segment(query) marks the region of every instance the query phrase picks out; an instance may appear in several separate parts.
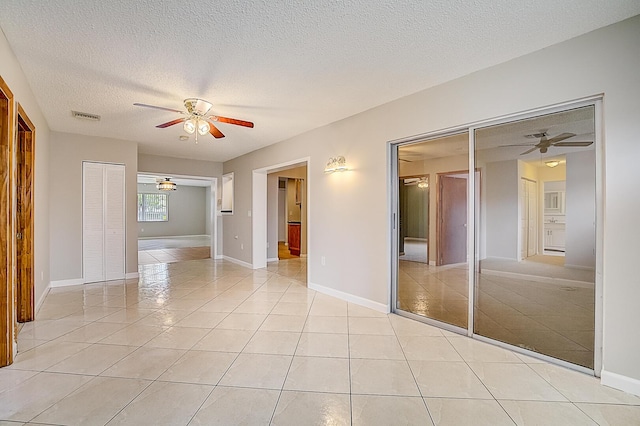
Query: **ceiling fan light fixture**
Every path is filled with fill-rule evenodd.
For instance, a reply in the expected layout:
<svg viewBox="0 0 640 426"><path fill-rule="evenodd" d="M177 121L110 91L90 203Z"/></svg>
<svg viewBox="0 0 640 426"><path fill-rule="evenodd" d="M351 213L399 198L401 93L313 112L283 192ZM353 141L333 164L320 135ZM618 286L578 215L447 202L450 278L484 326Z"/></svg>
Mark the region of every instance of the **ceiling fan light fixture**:
<svg viewBox="0 0 640 426"><path fill-rule="evenodd" d="M548 167L553 168L559 165L560 163L559 161L555 160L549 160L551 161L546 161L545 164Z"/></svg>
<svg viewBox="0 0 640 426"><path fill-rule="evenodd" d="M196 122L194 119L190 118L184 122L183 128L185 132L187 132L189 134L193 134L196 130Z"/></svg>
<svg viewBox="0 0 640 426"><path fill-rule="evenodd" d="M175 190L177 189L177 185L173 182L170 181L170 178L165 178L165 181L158 182L156 186L157 189L161 191L168 191Z"/></svg>
<svg viewBox="0 0 640 426"><path fill-rule="evenodd" d="M420 178L417 184L417 187L421 189L426 189L429 187L429 183L427 178L425 177L421 178Z"/></svg>
<svg viewBox="0 0 640 426"><path fill-rule="evenodd" d="M197 122L197 129L199 134L201 135L205 135L210 132L210 127L209 123L205 120L200 120L200 118Z"/></svg>

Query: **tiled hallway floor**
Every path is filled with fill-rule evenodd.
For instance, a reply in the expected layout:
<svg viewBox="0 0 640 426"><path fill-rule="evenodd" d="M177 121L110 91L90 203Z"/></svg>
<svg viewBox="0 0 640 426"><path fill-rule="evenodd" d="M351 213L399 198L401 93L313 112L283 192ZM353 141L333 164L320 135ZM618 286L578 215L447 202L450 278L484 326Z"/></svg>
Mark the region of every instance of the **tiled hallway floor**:
<svg viewBox="0 0 640 426"><path fill-rule="evenodd" d="M253 271L227 262L208 259L140 267L140 279L54 289L47 297L36 321L25 325L19 336L19 353L14 364L0 371L0 424L45 424L280 425L494 425L533 424L556 425L628 425L640 422L640 398L602 386L596 378L525 357L500 348L393 315L386 315L315 292L293 277L301 275L302 265L288 267L285 261L270 265L267 269Z"/></svg>
<svg viewBox="0 0 640 426"><path fill-rule="evenodd" d="M194 236L172 237L144 238L138 239L138 265L147 265L161 263L169 263L192 260L206 259L211 257L210 243L211 237L207 235L192 235Z"/></svg>

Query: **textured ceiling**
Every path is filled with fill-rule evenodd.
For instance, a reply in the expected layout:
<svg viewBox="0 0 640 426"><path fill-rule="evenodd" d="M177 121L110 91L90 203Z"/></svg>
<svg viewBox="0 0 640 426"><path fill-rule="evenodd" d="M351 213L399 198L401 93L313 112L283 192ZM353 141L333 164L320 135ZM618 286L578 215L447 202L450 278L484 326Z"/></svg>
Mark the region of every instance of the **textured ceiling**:
<svg viewBox="0 0 640 426"><path fill-rule="evenodd" d="M0 25L26 74L52 130L137 141L141 153L224 161L418 91L559 42L640 13L639 0L528 0L405 0L371 1L361 0L267 1L117 0L103 1L69 0L1 0L0 5ZM214 141L210 136L199 138L199 143L177 140L183 132L180 126L156 130L155 125L176 118L178 114L132 106L136 102L181 109L184 97L199 97L213 102L212 113L255 122L254 130L220 123L219 128L228 137ZM101 115L101 122L82 121L71 117L71 109Z"/></svg>

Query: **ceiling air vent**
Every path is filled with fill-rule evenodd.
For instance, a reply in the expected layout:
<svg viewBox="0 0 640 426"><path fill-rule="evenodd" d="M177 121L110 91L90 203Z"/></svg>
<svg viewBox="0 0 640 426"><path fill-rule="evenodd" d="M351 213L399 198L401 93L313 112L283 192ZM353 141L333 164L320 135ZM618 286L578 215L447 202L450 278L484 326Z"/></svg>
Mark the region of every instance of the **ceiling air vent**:
<svg viewBox="0 0 640 426"><path fill-rule="evenodd" d="M73 118L74 117L79 119L83 119L93 121L100 121L101 117L99 115L82 112L76 111L72 111Z"/></svg>

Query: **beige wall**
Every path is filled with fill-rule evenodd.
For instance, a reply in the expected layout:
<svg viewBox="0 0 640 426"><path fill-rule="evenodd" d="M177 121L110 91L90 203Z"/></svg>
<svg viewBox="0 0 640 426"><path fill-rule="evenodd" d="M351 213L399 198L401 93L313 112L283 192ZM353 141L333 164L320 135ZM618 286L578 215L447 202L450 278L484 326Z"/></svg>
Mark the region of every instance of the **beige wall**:
<svg viewBox="0 0 640 426"><path fill-rule="evenodd" d="M137 256L137 146L135 142L65 133L51 132L50 179L53 183L50 187L50 206L51 282L82 279L82 215L83 161L92 161L125 164L125 171L126 234L125 243L126 262L125 273L136 274L138 269Z"/></svg>
<svg viewBox="0 0 640 426"><path fill-rule="evenodd" d="M10 48L4 35L0 30L0 75L13 93L15 101L19 103L36 128L35 149L34 194L34 265L35 299L36 305L39 306L43 300L50 280L49 215L49 165L50 143L50 129L38 105L34 95L20 65Z"/></svg>
<svg viewBox="0 0 640 426"><path fill-rule="evenodd" d="M387 305L390 294L390 229L387 145L388 141L604 93L605 192L604 289L604 367L608 383L616 382L616 374L629 379L640 388L640 364L634 355L640 353L640 340L634 339L636 324L640 324L640 312L636 305L640 297L640 278L634 266L640 250L630 234L637 235L637 213L640 209L640 198L628 196L636 192L640 171L633 160L640 157L640 72L640 57L637 53L637 43L640 38L640 16L623 22L409 96L224 163L224 172L235 172L238 215L225 218L224 229L246 244L243 252L237 245L228 246L225 236L225 253L251 263L251 218L246 215L251 209L251 180L252 170L309 156L309 190L310 206L309 261L310 286L318 286L358 300ZM323 174L323 168L328 158L344 154L352 170L345 173ZM326 266L320 264L321 256L326 256ZM563 63L561 67L539 65Z"/></svg>

